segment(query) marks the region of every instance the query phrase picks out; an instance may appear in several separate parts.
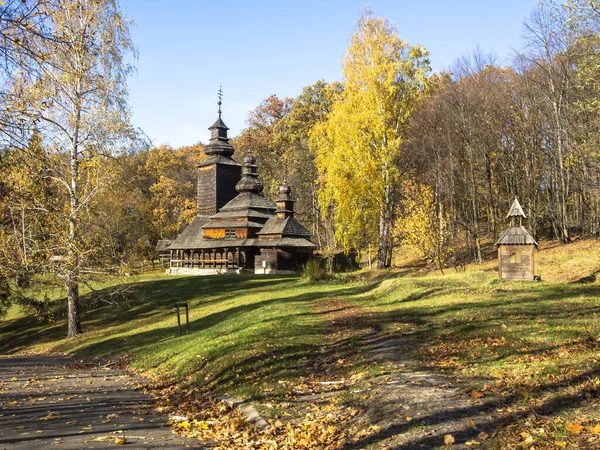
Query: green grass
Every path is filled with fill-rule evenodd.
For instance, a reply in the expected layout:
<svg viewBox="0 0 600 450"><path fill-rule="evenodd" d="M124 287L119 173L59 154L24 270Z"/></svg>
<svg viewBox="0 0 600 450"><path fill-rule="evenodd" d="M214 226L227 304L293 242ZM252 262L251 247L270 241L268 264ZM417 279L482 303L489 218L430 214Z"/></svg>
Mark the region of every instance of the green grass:
<svg viewBox="0 0 600 450"><path fill-rule="evenodd" d="M237 392L252 392L258 373L266 383L281 377L293 378L301 373L304 357L318 351L329 339L321 301L328 298L343 298L371 311L382 331L404 333L409 331L418 345L411 348L413 354L438 369L452 372L464 377L496 380L500 385L507 377L526 386L537 385L569 370L593 369L598 360L600 320L600 295L596 284L514 283L499 281L491 271L469 272L440 276L390 278L372 282L330 283L308 283L291 276L283 277L242 276L238 277L172 277L156 276L138 281L134 294L116 304L98 304L88 307L83 316L85 335L76 339L62 339L65 332L62 320L52 324L33 321L28 317L15 318L14 309L0 327L0 352L47 351L99 356L130 354L134 367L162 378L184 378L229 390L235 383ZM175 302L189 302L191 333L180 337L176 331Z"/></svg>
<svg viewBox="0 0 600 450"><path fill-rule="evenodd" d="M327 333L325 320L314 305L315 301L327 295L353 295L359 287L337 284L308 284L293 276L261 277L243 275L234 277L221 276L203 277L152 277L156 279L138 281L134 292L116 304L97 303L89 294L83 299L88 305L82 316L85 334L75 339L64 339L65 327L63 319L53 323L38 322L27 316L4 320L0 326L0 353L29 352L55 352L94 356L130 355L133 367L163 380L185 380L243 396L258 394L266 384L296 378L304 369L303 357L319 351ZM189 304L190 333L179 337L174 305L178 302Z"/></svg>
<svg viewBox="0 0 600 450"><path fill-rule="evenodd" d="M130 355L132 366L162 381L181 381L264 403L283 398L290 385L307 376L335 376L360 372L375 375L379 370L363 358L363 350L351 333L365 324L349 325L349 330L333 330L324 311L340 299L370 314L369 325L381 331L409 337L414 344L405 351L424 365L457 377L502 397L508 408L537 407L541 411L587 422L600 420L594 409L598 404L596 386L600 386L600 289L596 283L527 283L498 281L495 268L484 266L484 271L471 268L465 272L417 277L394 273L348 275L345 281L310 283L293 276L250 276L170 277L159 275L131 278L134 290L110 305L86 293L83 317L84 336L65 340L65 323L61 317L54 323L38 322L13 310L0 324L0 353L31 352L57 352L93 356ZM177 301L190 304L190 334L178 337L174 305ZM323 348L335 348L335 355L324 355ZM109 280L99 287L105 292L111 289ZM554 259L566 262L552 250Z"/></svg>
<svg viewBox="0 0 600 450"><path fill-rule="evenodd" d="M518 377L534 376L521 380L526 384L538 383L567 367L594 369L600 359L600 289L594 284L526 283L505 282L496 279L495 275L488 272L468 272L460 274L384 280L367 293L354 297L355 302L375 312L384 330L391 331L410 329L415 340L423 344L415 350L434 367L464 376L498 379L512 377L514 383Z"/></svg>

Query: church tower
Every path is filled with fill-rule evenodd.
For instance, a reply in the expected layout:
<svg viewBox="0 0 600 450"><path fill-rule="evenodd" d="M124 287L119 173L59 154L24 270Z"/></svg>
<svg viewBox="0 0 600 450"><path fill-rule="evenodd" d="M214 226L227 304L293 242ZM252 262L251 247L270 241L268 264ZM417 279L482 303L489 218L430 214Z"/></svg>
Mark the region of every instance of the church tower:
<svg viewBox="0 0 600 450"><path fill-rule="evenodd" d="M232 158L234 151L227 135L228 128L221 119L222 90L219 90L218 117L216 121L209 129L211 133L209 144L205 147L206 160L198 166L197 197L197 214L203 216L210 216L215 214L238 194L236 190L236 184L240 181L242 166Z"/></svg>

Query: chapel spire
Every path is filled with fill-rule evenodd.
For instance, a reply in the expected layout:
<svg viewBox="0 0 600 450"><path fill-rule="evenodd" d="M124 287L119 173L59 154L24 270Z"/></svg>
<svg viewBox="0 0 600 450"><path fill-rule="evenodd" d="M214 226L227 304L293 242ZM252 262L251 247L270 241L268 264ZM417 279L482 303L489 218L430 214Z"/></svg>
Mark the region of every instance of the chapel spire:
<svg viewBox="0 0 600 450"><path fill-rule="evenodd" d="M205 153L208 155L222 155L230 158L234 152L233 146L229 143L229 139L227 135L228 128L223 121L221 117L222 112L221 109L223 93L222 92L222 87L220 87L218 93L218 117L216 121L209 129L211 132L211 136L208 144L205 149Z"/></svg>
<svg viewBox="0 0 600 450"><path fill-rule="evenodd" d="M522 224L522 219L527 217L526 216L516 196L511 207L506 217L506 218L511 220L512 226L516 226L517 217L518 218L519 226L523 225Z"/></svg>
<svg viewBox="0 0 600 450"><path fill-rule="evenodd" d="M235 187L241 176L241 165L232 158L234 151L227 135L228 128L222 120L222 87L218 92L218 117L216 121L209 129L211 133L210 139L204 150L206 157L198 166L197 197L197 211L199 216L210 216L216 213L237 195Z"/></svg>

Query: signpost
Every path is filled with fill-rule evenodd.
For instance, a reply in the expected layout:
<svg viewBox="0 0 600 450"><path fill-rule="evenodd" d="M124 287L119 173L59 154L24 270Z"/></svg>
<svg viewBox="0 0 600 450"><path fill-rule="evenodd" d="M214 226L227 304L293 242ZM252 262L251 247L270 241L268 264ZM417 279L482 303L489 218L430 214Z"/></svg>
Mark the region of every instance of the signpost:
<svg viewBox="0 0 600 450"><path fill-rule="evenodd" d="M186 333L190 333L189 324L189 317L188 304L186 303L177 303L175 304L177 315L178 328L179 336L183 335L182 334L181 326L180 309L181 308L185 308L186 329Z"/></svg>

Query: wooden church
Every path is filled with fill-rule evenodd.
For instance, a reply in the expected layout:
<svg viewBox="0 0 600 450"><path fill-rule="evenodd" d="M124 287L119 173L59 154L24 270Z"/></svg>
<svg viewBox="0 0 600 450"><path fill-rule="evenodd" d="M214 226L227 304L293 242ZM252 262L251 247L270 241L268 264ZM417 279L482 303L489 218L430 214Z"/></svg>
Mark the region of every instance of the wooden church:
<svg viewBox="0 0 600 450"><path fill-rule="evenodd" d="M522 221L526 216L517 198L516 197L507 215L507 219L511 220L511 226L502 233L496 244L498 248L498 260L499 274L500 278L510 280L517 280L534 281L534 251L538 245L534 238L523 225Z"/></svg>
<svg viewBox="0 0 600 450"><path fill-rule="evenodd" d="M310 240L310 233L294 218L294 202L289 184L284 179L277 200L273 203L262 195L263 187L257 173L256 158L247 154L242 165L233 159L234 149L227 136L228 129L222 120L219 100L218 120L209 128L212 137L205 149L206 159L198 168L197 197L197 216L167 248L170 261L168 274L194 274L201 275L248 272L262 273L290 273L299 271L312 255L315 246Z"/></svg>

